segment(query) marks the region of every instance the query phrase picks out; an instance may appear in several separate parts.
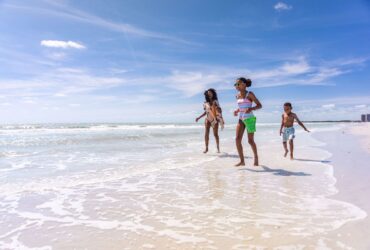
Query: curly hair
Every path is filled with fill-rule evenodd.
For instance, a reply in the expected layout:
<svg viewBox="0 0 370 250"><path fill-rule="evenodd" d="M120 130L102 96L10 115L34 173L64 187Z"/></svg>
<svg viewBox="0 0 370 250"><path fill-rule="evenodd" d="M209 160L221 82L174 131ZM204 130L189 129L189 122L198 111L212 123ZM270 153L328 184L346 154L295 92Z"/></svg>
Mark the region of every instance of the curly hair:
<svg viewBox="0 0 370 250"><path fill-rule="evenodd" d="M211 88L207 90L204 92L204 94L206 102L211 103L211 101L217 100L218 100L217 94L215 89ZM213 100L210 100L209 96L208 95L208 91L212 92L213 96L213 98L212 98Z"/></svg>

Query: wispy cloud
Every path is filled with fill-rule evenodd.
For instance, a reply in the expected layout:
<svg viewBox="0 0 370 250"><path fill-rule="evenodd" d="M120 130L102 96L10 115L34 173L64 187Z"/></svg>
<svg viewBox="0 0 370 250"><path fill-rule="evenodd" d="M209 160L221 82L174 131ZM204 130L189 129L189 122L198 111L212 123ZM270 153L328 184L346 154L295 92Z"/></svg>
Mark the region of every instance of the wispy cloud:
<svg viewBox="0 0 370 250"><path fill-rule="evenodd" d="M71 41L52 40L42 40L40 43L42 46L54 48L59 48L66 49L70 48L79 49L85 49L86 47L82 44L77 42Z"/></svg>
<svg viewBox="0 0 370 250"><path fill-rule="evenodd" d="M251 73L255 79L268 79L285 76L294 76L299 75L310 72L312 68L307 61L305 57L301 56L295 61L286 62L281 66L279 66L273 69L267 70L262 70L252 73L254 72Z"/></svg>
<svg viewBox="0 0 370 250"><path fill-rule="evenodd" d="M123 33L125 35L133 35L145 38L150 38L165 41L183 44L188 44L194 45L195 43L176 37L165 34L158 32L147 30L128 23L115 22L87 12L74 8L71 6L64 3L57 2L51 1L44 1L47 5L47 7L41 7L26 5L8 4L8 3L1 5L4 7L9 8L29 11L34 12L38 14L50 15L56 17L73 20L80 22L86 23L108 29L112 31Z"/></svg>
<svg viewBox="0 0 370 250"><path fill-rule="evenodd" d="M30 54L29 52L24 52L16 48L10 47L3 44L1 44L0 49L0 61L4 61L4 65L10 65L17 69L17 73L18 72L22 71L20 70L21 68L23 72L26 70L34 71L35 70L31 68L33 67L38 66L50 67L55 66L55 63L49 60L46 60L37 55Z"/></svg>
<svg viewBox="0 0 370 250"><path fill-rule="evenodd" d="M158 93L172 91L186 98L200 94L206 89L212 87L221 91L233 89L233 82L237 77L242 76L250 77L253 81L254 88L263 88L290 85L332 85L331 79L354 70L361 66L366 61L354 58L348 59L343 65L343 60L336 60L337 63L333 62L321 64L321 62L311 62L305 56L301 56L294 60L289 60L268 68L256 70L245 68L217 66L211 65L187 65L183 66L177 65L171 69L160 73L142 75L134 71L127 72L124 68L122 75L120 70L117 72L111 68L103 69L99 69L100 74L92 73L92 70L76 68L65 68L61 67L43 72L36 73L32 76L25 79L0 79L0 91L15 95L18 93L23 94L28 91L43 93L56 97L65 97L70 95L87 94L97 90L106 90L117 87L127 87L131 89L135 86L139 86L149 93L154 92L158 95L164 96ZM123 93L113 93L118 96Z"/></svg>
<svg viewBox="0 0 370 250"><path fill-rule="evenodd" d="M279 2L274 5L274 9L278 11L291 10L293 7L292 6L287 4L283 2Z"/></svg>
<svg viewBox="0 0 370 250"><path fill-rule="evenodd" d="M341 75L347 73L345 70L338 68L331 68L322 67L318 68L317 72L316 72L311 75L312 76L309 80L308 78L308 82L313 83L319 83L324 81L330 78Z"/></svg>
<svg viewBox="0 0 370 250"><path fill-rule="evenodd" d="M163 82L168 83L168 87L179 91L183 93L186 97L190 97L203 92L206 89L210 87L216 87L223 88L222 84L223 85L227 84L230 80L232 76L236 75L231 72L224 72L224 74L220 74L220 72L212 72L190 71L179 71L177 70L172 72L169 76L162 78Z"/></svg>
<svg viewBox="0 0 370 250"><path fill-rule="evenodd" d="M362 109L362 108L366 108L368 106L364 104L359 104L361 105L355 105L355 108Z"/></svg>
<svg viewBox="0 0 370 250"><path fill-rule="evenodd" d="M200 93L207 88L212 87L222 90L233 89L232 82L239 76L247 76L253 80L253 87L260 88L274 87L288 85L334 85L330 80L337 76L348 73L358 68L360 64L366 62L355 58L349 60L344 65L340 59L336 65L333 61L330 65L310 62L306 58L302 56L295 60L291 60L271 68L256 70L244 68L230 68L226 67L213 69L208 67L202 70L199 66L197 70L173 70L169 76L158 79L153 79L153 81L162 84L169 83L167 87L180 91L186 96L192 96Z"/></svg>
<svg viewBox="0 0 370 250"><path fill-rule="evenodd" d="M326 104L322 105L322 108L327 109L332 109L336 107L336 105L334 104Z"/></svg>
<svg viewBox="0 0 370 250"><path fill-rule="evenodd" d="M64 60L67 56L67 54L63 52L49 52L45 54L47 58L54 60L59 60L57 61Z"/></svg>
<svg viewBox="0 0 370 250"><path fill-rule="evenodd" d="M6 95L15 96L23 96L28 91L39 91L38 94L41 95L63 97L73 94L84 94L101 89L107 89L125 84L128 80L117 77L101 76L93 74L86 70L70 68L58 68L49 72L42 73L26 79L0 79L0 91Z"/></svg>

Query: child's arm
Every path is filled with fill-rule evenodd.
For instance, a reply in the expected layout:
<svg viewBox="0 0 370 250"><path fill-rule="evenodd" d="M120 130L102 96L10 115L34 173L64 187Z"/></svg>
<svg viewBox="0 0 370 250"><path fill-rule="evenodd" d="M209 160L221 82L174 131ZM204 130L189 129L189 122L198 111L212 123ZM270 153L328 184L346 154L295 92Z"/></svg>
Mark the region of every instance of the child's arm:
<svg viewBox="0 0 370 250"><path fill-rule="evenodd" d="M253 92L249 92L249 96L251 99L251 100L257 105L253 107L246 110L246 113L250 113L251 111L260 109L262 108L262 104L260 102L254 94Z"/></svg>
<svg viewBox="0 0 370 250"><path fill-rule="evenodd" d="M297 122L305 131L310 132L299 119L297 115L295 113L294 117L297 121Z"/></svg>
<svg viewBox="0 0 370 250"><path fill-rule="evenodd" d="M280 137L282 135L282 131L284 126L284 115L282 115L282 120L280 130Z"/></svg>
<svg viewBox="0 0 370 250"><path fill-rule="evenodd" d="M200 116L196 118L196 122L200 121L198 120L200 119L206 115L206 114L205 110L204 113Z"/></svg>

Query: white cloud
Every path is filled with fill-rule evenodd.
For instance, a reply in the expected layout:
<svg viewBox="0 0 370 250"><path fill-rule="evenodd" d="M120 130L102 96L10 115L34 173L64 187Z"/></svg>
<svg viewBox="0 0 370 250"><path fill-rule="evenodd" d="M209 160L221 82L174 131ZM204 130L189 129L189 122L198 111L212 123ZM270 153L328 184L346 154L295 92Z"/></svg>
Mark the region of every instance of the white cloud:
<svg viewBox="0 0 370 250"><path fill-rule="evenodd" d="M194 45L195 43L173 36L140 28L130 24L126 23L116 22L82 11L64 3L58 3L54 1L44 0L53 8L48 8L36 7L28 5L5 4L1 6L4 7L21 10L31 11L40 14L50 15L53 16L76 21L86 23L104 28L127 35L128 34L134 35L146 38L150 38L157 39L165 41L186 44L190 44Z"/></svg>
<svg viewBox="0 0 370 250"><path fill-rule="evenodd" d="M197 66L197 70L173 70L170 75L155 79L143 80L143 81L161 84L165 83L166 87L182 92L186 97L190 97L200 93L211 87L220 90L224 90L233 89L233 83L237 77L244 76L250 77L255 82L254 87L268 87L286 85L293 84L298 84L299 82L296 78L301 77L303 78L306 73L315 72L315 68L310 65L304 57L298 57L297 61L286 62L272 69L268 69L256 71L252 71L247 69L222 67L213 69L208 67ZM301 82L302 85L312 83L305 82Z"/></svg>
<svg viewBox="0 0 370 250"><path fill-rule="evenodd" d="M347 73L348 72L338 68L333 68L319 67L317 72L314 74L312 74L312 78L308 80L312 83L318 83L333 77L341 75L345 73Z"/></svg>
<svg viewBox="0 0 370 250"><path fill-rule="evenodd" d="M114 74L124 74L130 71L131 70L126 69L116 68L111 68L110 71Z"/></svg>
<svg viewBox="0 0 370 250"><path fill-rule="evenodd" d="M47 57L53 60L62 60L66 58L67 56L67 54L62 52L56 52L54 53L55 52L46 54L46 58Z"/></svg>
<svg viewBox="0 0 370 250"><path fill-rule="evenodd" d="M326 104L322 105L322 108L327 109L332 109L336 107L336 105L334 104Z"/></svg>
<svg viewBox="0 0 370 250"><path fill-rule="evenodd" d="M83 95L101 89L107 89L120 86L134 86L143 87L143 93L149 94L153 93L164 98L169 93L173 93L182 97L191 97L202 93L208 88L213 87L220 91L233 89L234 79L240 76L250 77L253 81L253 88L272 87L290 85L332 85L330 80L335 77L352 71L366 62L364 58L347 58L343 60L337 59L333 61L310 61L307 57L296 55L294 59L284 60L278 64L265 68L252 69L228 66L203 65L195 64L175 65L160 74L150 74L138 75L135 70L128 71L124 68L101 68L98 74L85 69L77 68L60 68L43 70L38 72L27 72L28 77L20 79L0 79L0 91L12 96L21 96L31 92L39 92L41 96L46 95L60 99L66 98L72 95ZM113 95L122 96L121 92Z"/></svg>
<svg viewBox="0 0 370 250"><path fill-rule="evenodd" d="M242 76L250 77L253 81L254 88L260 88L281 86L290 85L321 85L330 86L334 85L328 80L339 75L351 72L347 65L345 66L332 64L331 66L327 65L323 66L320 64L310 64L305 57L301 56L296 59L285 62L270 69L265 69L254 71L249 69L224 67L213 68L205 66L197 65L195 69L183 69L179 68L161 77L153 77L149 76L138 79L131 79L128 81L137 83L137 84L150 82L151 84L164 86L170 89L181 92L186 97L190 97L201 93L208 88L212 87L218 90L226 90L233 89L233 82L237 77ZM358 62L354 58L352 62Z"/></svg>
<svg viewBox="0 0 370 250"><path fill-rule="evenodd" d="M23 103L28 104L36 104L36 102L32 100L24 100Z"/></svg>
<svg viewBox="0 0 370 250"><path fill-rule="evenodd" d="M302 74L307 72L311 70L310 65L309 65L304 57L301 57L298 62L292 63L286 63L281 67L281 71L286 73L287 74Z"/></svg>
<svg viewBox="0 0 370 250"><path fill-rule="evenodd" d="M82 105L78 103L69 103L71 104L67 104L71 107L79 107Z"/></svg>
<svg viewBox="0 0 370 250"><path fill-rule="evenodd" d="M27 79L12 80L14 79L0 79L0 90L8 96L21 96L28 91L40 91L40 95L47 95L57 97L65 97L71 94L88 93L100 89L107 89L127 83L127 80L123 78L93 75L88 71L79 69L59 68L58 69L38 74Z"/></svg>
<svg viewBox="0 0 370 250"><path fill-rule="evenodd" d="M278 11L288 10L292 9L292 6L287 4L283 2L278 2L278 3L274 5L274 9Z"/></svg>
<svg viewBox="0 0 370 250"><path fill-rule="evenodd" d="M163 82L169 83L168 87L178 90L185 94L185 96L189 97L201 93L206 89L210 87L217 87L214 85L219 85L228 81L234 74L227 73L213 72L189 71L173 71L171 75L163 79Z"/></svg>
<svg viewBox="0 0 370 250"><path fill-rule="evenodd" d="M364 104L359 104L361 105L356 105L355 108L360 108L358 109L365 108L368 106Z"/></svg>
<svg viewBox="0 0 370 250"><path fill-rule="evenodd" d="M253 78L256 79L266 79L284 76L293 76L303 74L308 72L311 70L311 66L308 63L304 57L299 57L297 61L291 62L287 62L280 66L274 69L268 70L263 70L252 73Z"/></svg>
<svg viewBox="0 0 370 250"><path fill-rule="evenodd" d="M43 46L47 47L58 48L66 49L70 48L79 49L85 49L86 47L80 43L72 41L51 40L50 40L42 40L40 44Z"/></svg>

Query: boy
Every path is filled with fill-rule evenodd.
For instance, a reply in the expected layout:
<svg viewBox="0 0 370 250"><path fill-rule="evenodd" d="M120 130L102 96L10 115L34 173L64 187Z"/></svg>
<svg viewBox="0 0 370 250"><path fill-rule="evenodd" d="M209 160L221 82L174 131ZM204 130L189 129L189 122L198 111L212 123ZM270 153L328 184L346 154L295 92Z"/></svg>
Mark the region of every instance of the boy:
<svg viewBox="0 0 370 250"><path fill-rule="evenodd" d="M280 131L280 137L282 134L283 144L285 151L284 157L286 157L288 153L287 142L289 139L290 153L290 157L292 161L293 159L293 151L294 147L293 140L295 137L294 121L296 120L298 123L305 131L310 132L298 118L296 114L292 112L292 104L288 102L284 104L284 112L282 115L282 121Z"/></svg>

